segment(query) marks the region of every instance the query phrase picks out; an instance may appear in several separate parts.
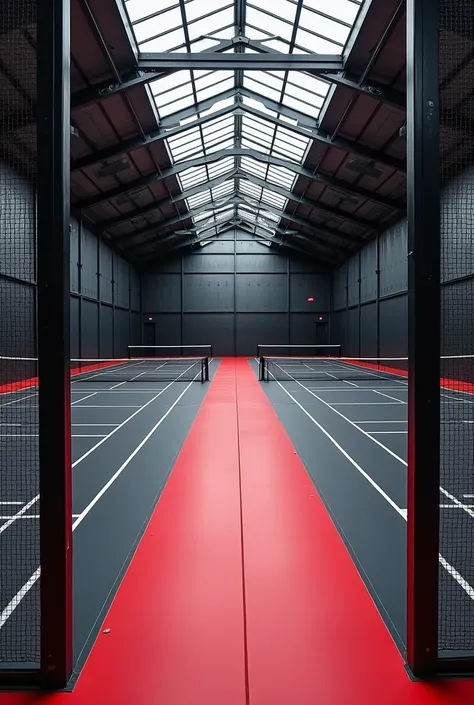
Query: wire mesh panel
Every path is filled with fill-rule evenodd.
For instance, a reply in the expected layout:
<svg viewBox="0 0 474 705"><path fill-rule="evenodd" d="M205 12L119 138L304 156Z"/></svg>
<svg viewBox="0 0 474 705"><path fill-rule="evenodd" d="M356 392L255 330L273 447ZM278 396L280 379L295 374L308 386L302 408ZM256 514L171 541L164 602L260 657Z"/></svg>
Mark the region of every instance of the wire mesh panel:
<svg viewBox="0 0 474 705"><path fill-rule="evenodd" d="M440 98L440 144L442 185L441 210L441 355L455 356L441 362L440 509L440 552L441 556L439 584L439 653L448 657L474 656L474 364L470 356L474 349L474 128L474 104L473 100L474 72L474 15L471 0L440 0L439 65L441 93Z"/></svg>
<svg viewBox="0 0 474 705"><path fill-rule="evenodd" d="M35 315L36 243L35 192L36 172L36 128L34 120L34 107L36 100L36 0L16 0L0 3L0 356L0 443L0 665L1 669L38 668L40 661L40 605L38 580L31 579L39 565L39 477L37 372L35 359L37 352Z"/></svg>

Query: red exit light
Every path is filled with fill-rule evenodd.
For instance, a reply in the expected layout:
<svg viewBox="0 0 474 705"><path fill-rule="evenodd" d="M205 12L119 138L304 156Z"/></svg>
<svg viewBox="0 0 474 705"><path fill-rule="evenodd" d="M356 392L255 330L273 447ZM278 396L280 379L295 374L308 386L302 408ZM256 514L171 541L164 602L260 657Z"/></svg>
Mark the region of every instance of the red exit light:
<svg viewBox="0 0 474 705"><path fill-rule="evenodd" d="M313 303L314 301L314 297L308 297L307 300L308 302Z"/></svg>

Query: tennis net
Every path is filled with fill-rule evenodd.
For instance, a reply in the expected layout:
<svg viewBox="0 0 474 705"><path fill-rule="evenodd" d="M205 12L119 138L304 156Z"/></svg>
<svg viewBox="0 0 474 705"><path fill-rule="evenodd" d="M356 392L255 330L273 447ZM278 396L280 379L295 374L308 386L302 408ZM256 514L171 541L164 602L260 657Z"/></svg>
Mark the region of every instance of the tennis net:
<svg viewBox="0 0 474 705"><path fill-rule="evenodd" d="M324 382L365 380L369 381L378 380L395 380L406 381L408 366L408 358L351 358L329 357L289 357L281 356L275 357L261 356L259 361L260 369L259 376L261 381L313 381Z"/></svg>
<svg viewBox="0 0 474 705"><path fill-rule="evenodd" d="M130 359L141 358L158 358L207 357L212 358L213 353L211 344L199 344L197 345L136 345L128 346L128 355Z"/></svg>
<svg viewBox="0 0 474 705"><path fill-rule="evenodd" d="M146 358L78 359L71 359L71 382L87 381L104 382L169 382L173 381L184 382L197 381L204 382L209 380L209 357L198 357ZM37 385L38 378L37 369L37 358L0 357L0 393L11 393Z"/></svg>
<svg viewBox="0 0 474 705"><path fill-rule="evenodd" d="M341 357L342 346L339 344L327 344L323 345L319 344L314 345L304 344L257 344L257 357L268 356L273 357L277 356L300 357Z"/></svg>

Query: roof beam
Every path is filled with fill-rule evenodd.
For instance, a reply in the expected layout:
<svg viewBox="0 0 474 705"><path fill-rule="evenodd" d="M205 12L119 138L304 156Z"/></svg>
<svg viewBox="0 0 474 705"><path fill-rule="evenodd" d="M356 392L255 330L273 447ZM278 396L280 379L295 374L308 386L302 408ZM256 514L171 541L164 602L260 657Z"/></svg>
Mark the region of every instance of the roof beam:
<svg viewBox="0 0 474 705"><path fill-rule="evenodd" d="M132 70L120 76L120 81L112 82L111 80L105 81L72 94L71 99L71 109L81 108L98 101L149 83L174 72L169 70L160 75L155 72L144 73L135 66ZM234 46L234 40L225 40L201 53L201 54L225 52Z"/></svg>
<svg viewBox="0 0 474 705"><path fill-rule="evenodd" d="M238 147L220 150L205 156L178 163L164 170L160 173L154 172L109 192L75 205L84 209L96 205L104 200L108 201L129 191L144 188L154 183L160 182L167 178L178 174L190 168L204 166L229 157L240 157L255 156L250 154L250 150ZM101 224L107 229L141 215L145 215L160 208L160 204L164 205L165 201L158 201L151 204L109 220ZM341 212L331 208L317 205L317 202L311 202L315 207L341 217ZM356 224L365 228L369 227L369 222L354 218L348 214L345 220L351 220ZM273 163L274 157L262 155L258 155L259 160L269 164ZM265 188L276 190L274 184L259 179ZM279 159L277 166L283 166ZM246 177L242 172L241 176ZM288 199L290 196L285 195Z"/></svg>
<svg viewBox="0 0 474 705"><path fill-rule="evenodd" d="M194 53L139 54L136 70L121 76L121 80L114 83L109 81L81 91L72 96L71 104L72 108L80 107L116 94L156 80L180 69L200 68L201 64L203 68L249 70L268 70L273 67L279 70L302 70L322 76L325 80L391 104L404 110L406 103L405 96L401 93L381 84L371 81L361 82L358 78L344 73L344 61L340 55L329 55L285 54L271 50L264 43L248 39L243 36L236 36L230 40L226 40L204 52ZM222 53L239 46L253 49L260 53Z"/></svg>
<svg viewBox="0 0 474 705"><path fill-rule="evenodd" d="M243 157L250 158L265 164L287 169L301 176L323 184L344 194L354 195L382 206L399 211L404 209L402 205L391 199L383 197L360 188L347 182L342 181L328 175L322 174L292 161L261 153L256 150L234 147L236 148L223 150L220 154L226 157ZM110 201L132 191L144 188L165 178L165 172L155 172L122 185L115 189L101 193L96 196L74 203L76 207L84 210L95 206L101 203ZM175 197L168 198L159 202L160 204L173 203L189 196L180 194ZM190 195L212 187L208 184L203 184L203 188Z"/></svg>
<svg viewBox="0 0 474 705"><path fill-rule="evenodd" d="M168 116L161 121L160 129L149 133L146 140L139 138L129 139L78 160L71 161L71 170L83 169L130 151L150 146L167 138L175 136L195 127L239 110L312 140L385 165L394 169L405 172L405 163L389 156L341 137L332 138L325 132L317 128L317 121L276 101L263 97L244 87L230 89L202 102ZM297 125L287 123L242 102L242 97L259 102L270 111L286 116L297 121ZM235 96L236 104L207 115L199 115L209 110L218 103ZM199 116L193 121L180 126L180 121L195 115Z"/></svg>
<svg viewBox="0 0 474 705"><path fill-rule="evenodd" d="M330 217L351 223L357 227L371 231L378 232L378 228L371 222L333 208L327 204L322 204L307 197L300 196L254 175L240 171L237 176L246 180L256 185L279 195L289 200L312 208Z"/></svg>
<svg viewBox="0 0 474 705"><path fill-rule="evenodd" d="M264 53L235 53L197 52L139 53L137 64L138 71L157 72L186 69L199 70L269 70L284 71L289 70L304 71L313 70L319 73L334 72L339 72L343 70L343 62L342 55L306 54L285 54L271 50Z"/></svg>
<svg viewBox="0 0 474 705"><path fill-rule="evenodd" d="M354 244L360 241L360 238L352 238L348 235L335 230L327 229L324 227L320 227L299 217L269 205L261 203L257 205L250 203L246 199L244 194L232 193L229 197L219 208L224 208L228 205L242 206L260 211L265 211L270 212L278 217L296 223L310 232L324 245L339 249L344 246L336 244L323 238L327 237L336 237L346 243ZM128 243L141 236L149 234L152 240L159 235L160 230L165 227L170 227L186 220L191 219L208 210L216 210L206 204L190 211L160 222L150 227L127 235L120 238L120 241ZM275 222L271 221L272 228L276 226Z"/></svg>

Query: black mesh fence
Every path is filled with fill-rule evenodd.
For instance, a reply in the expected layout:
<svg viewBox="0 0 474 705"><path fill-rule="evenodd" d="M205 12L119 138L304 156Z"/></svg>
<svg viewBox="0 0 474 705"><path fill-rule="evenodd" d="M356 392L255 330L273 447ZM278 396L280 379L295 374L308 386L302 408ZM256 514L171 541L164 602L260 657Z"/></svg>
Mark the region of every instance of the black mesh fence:
<svg viewBox="0 0 474 705"><path fill-rule="evenodd" d="M40 657L40 615L38 573L39 559L39 516L38 401L36 382L36 338L35 324L36 232L35 197L36 163L36 128L34 120L34 108L36 100L36 0L14 0L0 2L0 353L3 357L0 366L0 668L38 667ZM14 363L7 358L22 358Z"/></svg>
<svg viewBox="0 0 474 705"><path fill-rule="evenodd" d="M447 361L441 359L440 536L439 644L440 655L458 656L474 653L474 367L471 357L474 350L474 32L474 15L471 0L440 0L439 66L440 74L440 138L442 191L441 212L441 355L454 356Z"/></svg>

